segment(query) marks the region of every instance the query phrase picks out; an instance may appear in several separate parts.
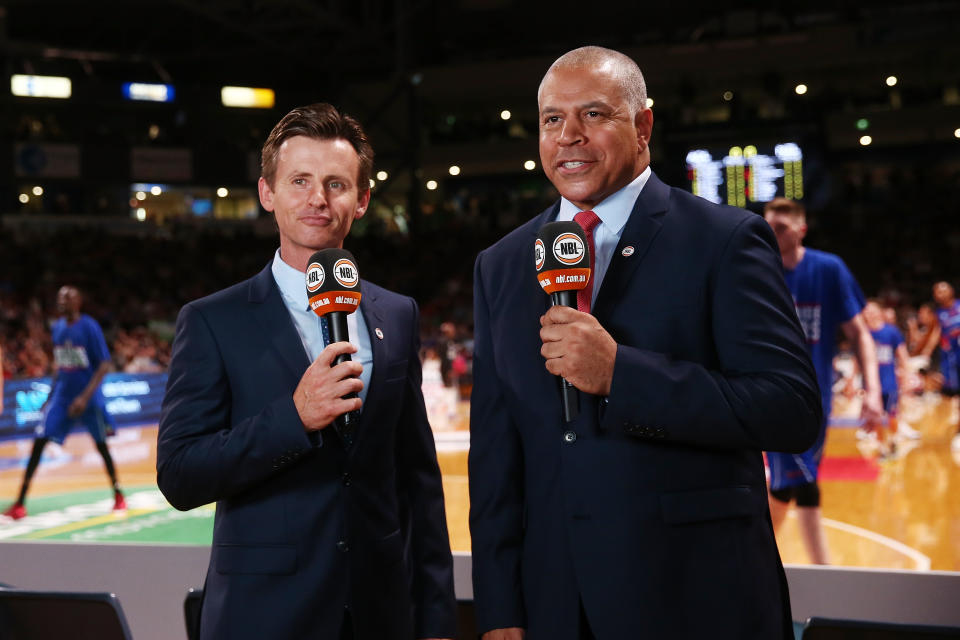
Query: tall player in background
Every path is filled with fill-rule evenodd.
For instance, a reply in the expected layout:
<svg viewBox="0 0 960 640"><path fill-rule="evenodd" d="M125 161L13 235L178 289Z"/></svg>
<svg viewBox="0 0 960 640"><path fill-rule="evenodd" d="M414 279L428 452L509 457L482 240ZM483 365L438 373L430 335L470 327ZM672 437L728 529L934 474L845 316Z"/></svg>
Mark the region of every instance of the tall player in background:
<svg viewBox="0 0 960 640"><path fill-rule="evenodd" d="M939 331L940 357L940 364L943 381L940 393L951 402L955 402L954 398L960 395L960 301L956 300L954 288L945 281L939 281L933 287L933 295L938 307L937 311L938 325L935 330ZM951 443L951 449L960 450L960 433L956 433Z"/></svg>
<svg viewBox="0 0 960 640"><path fill-rule="evenodd" d="M62 443L75 422L83 423L93 438L98 451L103 458L114 494L114 511L126 510L125 499L119 487L115 466L106 443L106 436L116 430L113 418L106 410L104 398L100 390L101 382L111 366L110 354L100 326L93 318L80 312L82 297L78 289L72 286L62 286L57 295L57 308L61 316L54 324L52 330L55 369L50 393L44 405L44 416L28 462L22 486L16 502L3 513L10 518L19 519L28 515L24 503L31 480L40 463L43 450L48 442Z"/></svg>
<svg viewBox="0 0 960 640"><path fill-rule="evenodd" d="M829 564L829 557L822 525L818 472L826 436L827 417L831 412L833 359L836 349L836 334L840 328L852 345L862 373L864 392L861 416L867 428L875 428L882 416L882 404L875 345L861 313L865 303L863 294L844 262L836 255L804 247L802 243L807 231L805 210L802 204L785 198L776 198L765 205L764 216L776 235L780 250L786 283L792 294L817 376L825 419L818 438L813 447L801 454L767 452L770 471L770 509L775 531L782 525L791 502L796 501L802 539L812 562L816 564Z"/></svg>

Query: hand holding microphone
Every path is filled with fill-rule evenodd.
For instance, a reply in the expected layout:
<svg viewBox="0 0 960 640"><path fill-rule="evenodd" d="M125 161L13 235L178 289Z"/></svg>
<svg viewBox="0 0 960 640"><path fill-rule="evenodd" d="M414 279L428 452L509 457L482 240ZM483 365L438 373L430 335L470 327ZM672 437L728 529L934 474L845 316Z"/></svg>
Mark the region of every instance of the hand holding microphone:
<svg viewBox="0 0 960 640"><path fill-rule="evenodd" d="M561 387L564 421L573 421L579 413L579 397L577 389L597 395L609 395L617 344L592 314L577 311L577 292L591 285L590 250L583 228L575 222L548 222L539 231L534 249L538 281L546 293L550 294L553 306L541 319L541 353L546 360L547 371L562 377Z"/></svg>
<svg viewBox="0 0 960 640"><path fill-rule="evenodd" d="M310 307L329 327L329 344L308 369L294 393L294 402L307 429L319 429L332 423L346 445L351 445L359 416L361 401L357 394L364 387L359 377L363 366L352 361L350 354L357 351L350 343L346 316L358 309L361 298L359 273L351 253L342 249L324 249L313 254L309 259L306 274L306 287Z"/></svg>

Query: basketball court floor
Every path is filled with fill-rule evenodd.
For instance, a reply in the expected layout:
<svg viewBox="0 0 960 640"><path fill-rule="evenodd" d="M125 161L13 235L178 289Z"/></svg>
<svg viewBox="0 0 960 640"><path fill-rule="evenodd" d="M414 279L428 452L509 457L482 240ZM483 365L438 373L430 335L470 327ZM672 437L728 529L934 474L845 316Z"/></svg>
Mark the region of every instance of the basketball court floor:
<svg viewBox="0 0 960 640"><path fill-rule="evenodd" d="M904 400L903 417L924 436L918 441L902 442L894 455L881 459L876 448L857 439L851 423L857 407L839 399L828 435L824 462L821 470L824 523L833 564L861 567L960 571L960 452L951 452L950 441L956 421L956 406L931 394ZM209 545L214 511L212 504L183 514L168 506L155 485L156 425L123 428L109 441L129 503L125 514L111 513L112 499L101 460L86 432L74 431L61 448L49 444L27 500L28 517L16 522L0 518L0 545L7 540L38 540ZM430 408L437 435L438 456L443 473L452 548L469 552L467 465L468 442L466 402L449 401ZM0 442L0 507L5 508L18 492L31 440ZM799 537L796 520L790 516L778 540L784 563L804 564L808 562Z"/></svg>

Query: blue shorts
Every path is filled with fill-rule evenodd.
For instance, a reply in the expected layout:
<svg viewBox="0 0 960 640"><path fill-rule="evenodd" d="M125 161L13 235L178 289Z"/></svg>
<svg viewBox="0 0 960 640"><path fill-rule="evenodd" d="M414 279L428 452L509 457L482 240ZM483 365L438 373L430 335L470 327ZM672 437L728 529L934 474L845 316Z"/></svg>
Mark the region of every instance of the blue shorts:
<svg viewBox="0 0 960 640"><path fill-rule="evenodd" d="M884 410L888 416L893 417L897 416L898 400L898 392L896 389L891 391L886 391L882 392L882 398Z"/></svg>
<svg viewBox="0 0 960 640"><path fill-rule="evenodd" d="M817 482L819 466L822 459L826 435L826 424L829 414L829 408L824 407L824 422L817 440L811 448L801 453L766 452L766 455L770 474L770 489L774 491L805 484L812 484Z"/></svg>
<svg viewBox="0 0 960 640"><path fill-rule="evenodd" d="M75 418L69 416L68 411L72 398L55 398L50 401L41 424L37 429L37 436L46 438L61 445L72 428L77 423L82 423L97 443L105 442L108 430L113 431L116 427L114 419L106 410L104 401L102 397L95 397L90 400L84 413Z"/></svg>
<svg viewBox="0 0 960 640"><path fill-rule="evenodd" d="M941 372L944 379L942 387L942 391L946 393L956 395L960 388L960 354L954 349L949 351L941 351L940 364Z"/></svg>

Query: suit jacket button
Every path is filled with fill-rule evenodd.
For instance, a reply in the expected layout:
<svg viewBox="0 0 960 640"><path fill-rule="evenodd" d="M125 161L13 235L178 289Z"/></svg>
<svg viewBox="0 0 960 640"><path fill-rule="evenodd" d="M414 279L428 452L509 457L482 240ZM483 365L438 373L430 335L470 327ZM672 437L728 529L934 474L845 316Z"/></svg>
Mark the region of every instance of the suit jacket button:
<svg viewBox="0 0 960 640"><path fill-rule="evenodd" d="M577 438L577 434L573 431L567 431L563 433L563 438L566 443L571 444L575 442Z"/></svg>
<svg viewBox="0 0 960 640"><path fill-rule="evenodd" d="M352 479L349 473L343 473L342 476L342 481L345 486L351 486Z"/></svg>
<svg viewBox="0 0 960 640"><path fill-rule="evenodd" d="M339 551L344 552L348 552L349 550L349 546L348 544L345 540L341 540L337 542L337 547Z"/></svg>

